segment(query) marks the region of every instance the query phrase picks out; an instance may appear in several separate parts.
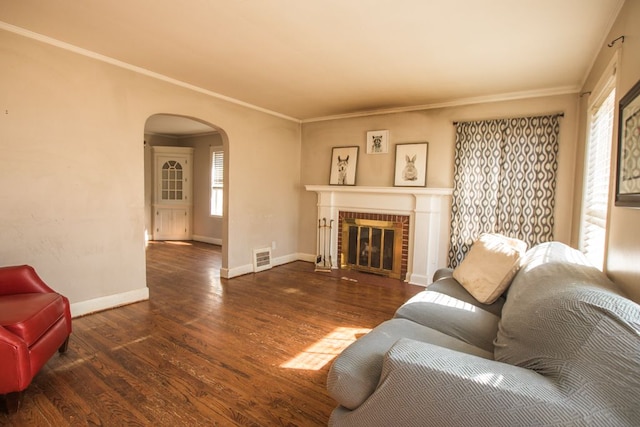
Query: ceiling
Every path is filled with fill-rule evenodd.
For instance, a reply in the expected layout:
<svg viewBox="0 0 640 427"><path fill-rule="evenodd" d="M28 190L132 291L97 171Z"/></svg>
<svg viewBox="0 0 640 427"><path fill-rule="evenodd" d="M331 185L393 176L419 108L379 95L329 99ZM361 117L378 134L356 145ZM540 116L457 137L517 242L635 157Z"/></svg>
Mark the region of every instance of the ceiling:
<svg viewBox="0 0 640 427"><path fill-rule="evenodd" d="M624 0L217 0L138 0L126 1L100 0L0 0L0 27L21 33L22 29L112 58L196 87L208 93L292 119L303 121L375 111L461 104L489 100L578 92Z"/></svg>

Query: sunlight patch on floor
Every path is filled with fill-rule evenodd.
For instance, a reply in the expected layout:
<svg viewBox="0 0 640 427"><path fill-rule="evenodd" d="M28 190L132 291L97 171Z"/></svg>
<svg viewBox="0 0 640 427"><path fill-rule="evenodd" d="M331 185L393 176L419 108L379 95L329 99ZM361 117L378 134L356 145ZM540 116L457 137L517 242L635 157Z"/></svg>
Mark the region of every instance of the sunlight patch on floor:
<svg viewBox="0 0 640 427"><path fill-rule="evenodd" d="M313 370L320 370L359 337L371 331L371 329L365 328L359 328L339 327L300 353L290 360L281 365L282 368L292 369Z"/></svg>
<svg viewBox="0 0 640 427"><path fill-rule="evenodd" d="M147 246L150 245L166 244L180 246L193 246L193 243L192 243L188 241L180 241L160 240L147 240L146 243Z"/></svg>

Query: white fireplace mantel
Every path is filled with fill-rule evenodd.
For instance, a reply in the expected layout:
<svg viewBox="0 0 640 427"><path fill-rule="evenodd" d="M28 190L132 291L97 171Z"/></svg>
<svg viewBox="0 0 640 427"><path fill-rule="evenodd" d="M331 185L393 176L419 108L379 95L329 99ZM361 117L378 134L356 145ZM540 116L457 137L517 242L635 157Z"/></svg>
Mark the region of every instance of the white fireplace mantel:
<svg viewBox="0 0 640 427"><path fill-rule="evenodd" d="M318 220L324 218L337 224L339 212L345 211L405 215L410 217L409 252L407 282L425 286L430 284L434 273L438 268L445 267L448 244L449 222L452 189L446 188L402 187L331 186L322 185L305 185L306 190L316 192L318 196ZM330 253L333 260L339 259L337 252L337 228L333 226Z"/></svg>

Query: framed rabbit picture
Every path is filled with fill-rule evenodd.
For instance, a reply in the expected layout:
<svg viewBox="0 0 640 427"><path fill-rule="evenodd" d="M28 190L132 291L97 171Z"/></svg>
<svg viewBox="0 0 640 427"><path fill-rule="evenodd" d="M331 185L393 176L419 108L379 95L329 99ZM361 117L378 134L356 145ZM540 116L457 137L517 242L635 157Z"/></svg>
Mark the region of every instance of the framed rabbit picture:
<svg viewBox="0 0 640 427"><path fill-rule="evenodd" d="M415 187L422 187L426 186L426 176L428 147L428 143L405 143L396 145L395 170L394 186Z"/></svg>

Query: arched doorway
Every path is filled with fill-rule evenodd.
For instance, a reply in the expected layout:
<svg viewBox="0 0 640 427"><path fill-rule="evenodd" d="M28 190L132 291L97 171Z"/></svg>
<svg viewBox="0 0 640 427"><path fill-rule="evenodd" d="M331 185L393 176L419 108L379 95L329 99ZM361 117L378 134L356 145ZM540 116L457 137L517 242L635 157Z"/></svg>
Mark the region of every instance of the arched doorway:
<svg viewBox="0 0 640 427"><path fill-rule="evenodd" d="M222 246L223 267L226 262L226 243L224 239L227 219L220 207L226 205L228 198L224 183L228 182L227 159L227 137L222 129L196 118L169 114L156 114L149 117L145 124L144 137L145 241L166 240L176 241L185 240L193 240ZM214 176L213 172L221 168L224 173ZM183 233L174 233L174 229L187 230Z"/></svg>

